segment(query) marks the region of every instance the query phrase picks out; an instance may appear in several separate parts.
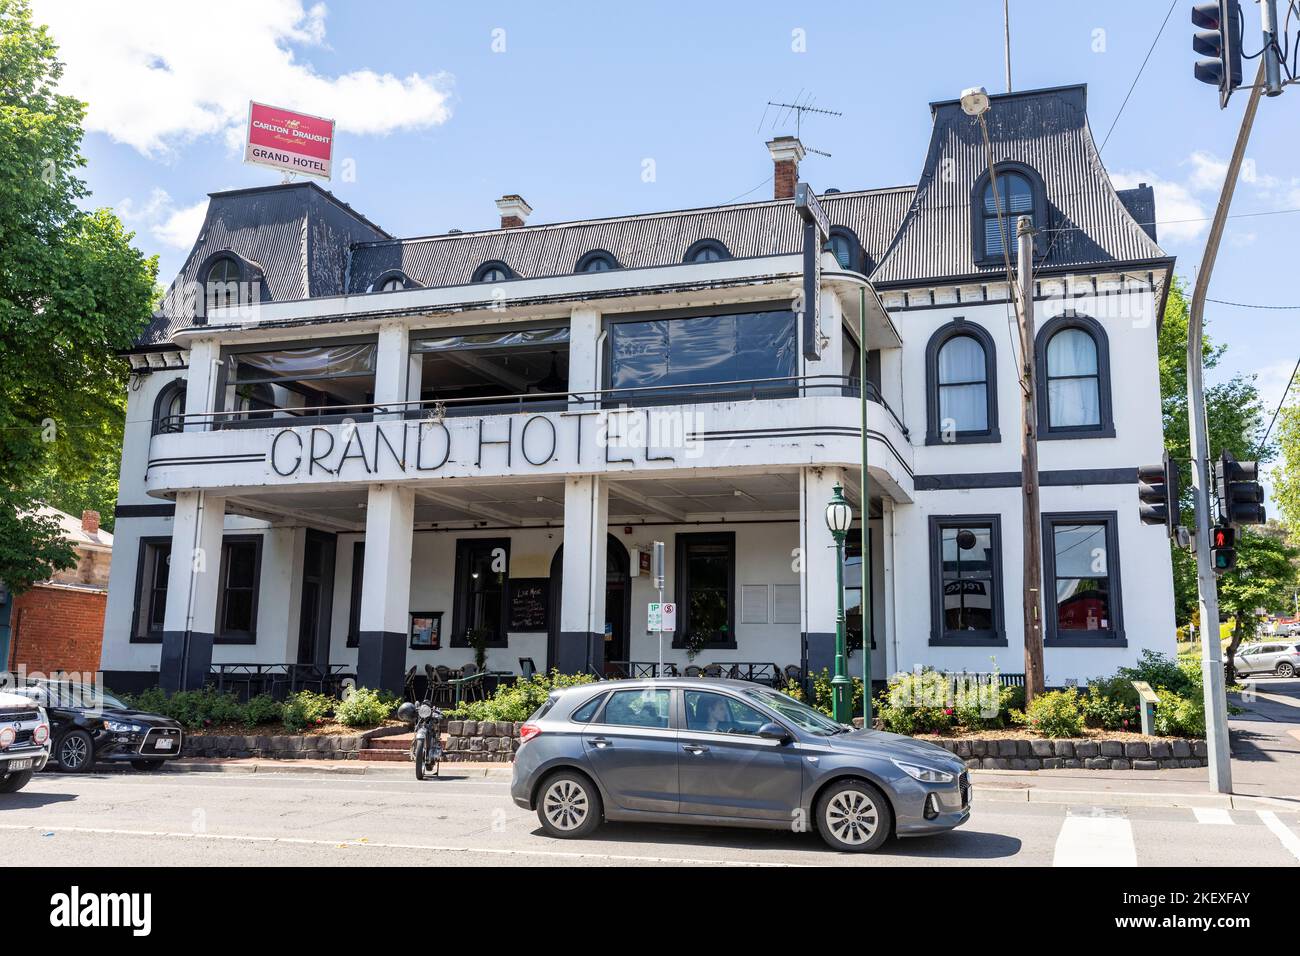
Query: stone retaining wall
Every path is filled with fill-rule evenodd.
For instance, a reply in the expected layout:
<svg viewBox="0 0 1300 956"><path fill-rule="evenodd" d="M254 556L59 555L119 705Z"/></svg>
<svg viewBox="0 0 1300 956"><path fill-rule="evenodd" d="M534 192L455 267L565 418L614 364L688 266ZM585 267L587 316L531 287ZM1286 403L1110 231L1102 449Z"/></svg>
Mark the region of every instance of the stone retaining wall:
<svg viewBox="0 0 1300 956"><path fill-rule="evenodd" d="M965 738L930 740L964 760L968 768L1017 770L1070 769L1149 770L1207 766L1207 748L1204 740L1173 738L1151 741L1060 739L1025 740Z"/></svg>
<svg viewBox="0 0 1300 956"><path fill-rule="evenodd" d="M447 724L447 741L444 750L444 760L450 762L511 762L519 745L519 732L524 722L486 721L466 721L450 720Z"/></svg>
<svg viewBox="0 0 1300 956"><path fill-rule="evenodd" d="M182 756L189 757L265 758L286 759L356 759L363 743L361 736L321 736L259 735L255 736L187 736L182 748Z"/></svg>

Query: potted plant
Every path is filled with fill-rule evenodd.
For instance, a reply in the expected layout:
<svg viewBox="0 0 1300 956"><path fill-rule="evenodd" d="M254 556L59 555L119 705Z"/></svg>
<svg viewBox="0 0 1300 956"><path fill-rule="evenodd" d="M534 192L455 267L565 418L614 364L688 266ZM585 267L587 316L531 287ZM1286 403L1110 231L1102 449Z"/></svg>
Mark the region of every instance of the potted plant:
<svg viewBox="0 0 1300 956"><path fill-rule="evenodd" d="M693 631L687 635L684 643L687 653L688 659L693 661L696 657L706 646L710 637L709 633L704 631Z"/></svg>
<svg viewBox="0 0 1300 956"><path fill-rule="evenodd" d="M493 635L493 631L485 627L471 628L467 633L467 641L474 650L474 662L479 672L484 672L486 663L487 644Z"/></svg>

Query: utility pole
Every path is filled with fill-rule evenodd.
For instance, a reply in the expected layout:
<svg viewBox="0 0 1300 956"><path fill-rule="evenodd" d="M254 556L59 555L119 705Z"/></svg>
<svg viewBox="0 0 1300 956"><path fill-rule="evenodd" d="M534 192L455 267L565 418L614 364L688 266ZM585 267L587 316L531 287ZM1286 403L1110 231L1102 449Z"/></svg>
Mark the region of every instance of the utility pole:
<svg viewBox="0 0 1300 956"><path fill-rule="evenodd" d="M1020 348L1023 366L1022 381L1022 427L1021 431L1023 528L1024 654L1026 705L1044 689L1041 599L1041 536L1035 372L1035 334L1033 256L1034 231L1030 217L1022 216L1017 219L1017 279L1019 288L1010 290L1020 301L1019 315Z"/></svg>
<svg viewBox="0 0 1300 956"><path fill-rule="evenodd" d="M1009 11L1009 0L1004 0L1003 4L1004 10L1004 40L1005 62L1006 93L1012 92L1011 66L1011 45Z"/></svg>
<svg viewBox="0 0 1300 956"><path fill-rule="evenodd" d="M1218 793L1232 793L1231 770L1222 648L1220 637L1216 581L1212 562L1210 532L1215 517L1211 504L1211 479L1206 412L1204 403L1202 342L1204 305L1228 213L1266 78L1268 59L1261 57L1258 73L1251 91L1210 229L1189 310L1187 357L1190 445L1195 509L1195 545L1201 630L1203 687L1211 789Z"/></svg>

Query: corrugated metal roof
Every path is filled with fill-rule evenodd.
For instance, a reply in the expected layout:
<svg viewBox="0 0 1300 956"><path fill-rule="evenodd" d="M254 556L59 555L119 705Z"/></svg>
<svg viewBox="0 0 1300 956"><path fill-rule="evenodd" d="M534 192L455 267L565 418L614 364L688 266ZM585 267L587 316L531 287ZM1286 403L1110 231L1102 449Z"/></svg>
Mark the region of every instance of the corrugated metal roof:
<svg viewBox="0 0 1300 956"><path fill-rule="evenodd" d="M1091 266L1112 261L1138 261L1164 257L1164 252L1132 217L1116 193L1094 145L1086 115L1086 87L1081 85L993 96L986 116L994 163L1016 162L1026 165L1041 175L1048 205L1045 241L1047 254L1039 267ZM963 113L957 101L932 104L933 124L932 136L914 201L898 234L872 279L880 283L906 283L1002 271L1002 264L978 265L973 248L972 192L987 168L987 155L978 122Z"/></svg>
<svg viewBox="0 0 1300 956"><path fill-rule="evenodd" d="M762 202L613 218L360 244L353 252L349 286L351 292L367 292L383 275L397 269L424 287L469 284L478 265L495 259L506 263L521 278L572 274L581 256L598 249L612 254L620 265L627 268L680 263L691 245L703 238L721 241L735 258L794 253L802 249L802 227L791 200L771 200ZM820 197L831 224L853 229L871 266L880 259L911 200L912 186L827 195Z"/></svg>

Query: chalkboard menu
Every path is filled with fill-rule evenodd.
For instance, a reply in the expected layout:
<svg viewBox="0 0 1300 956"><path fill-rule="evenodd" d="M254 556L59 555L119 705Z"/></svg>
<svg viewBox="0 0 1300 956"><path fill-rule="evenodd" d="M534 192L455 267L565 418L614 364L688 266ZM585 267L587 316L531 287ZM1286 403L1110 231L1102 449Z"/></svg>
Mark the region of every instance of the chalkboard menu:
<svg viewBox="0 0 1300 956"><path fill-rule="evenodd" d="M548 630L548 617L550 582L548 578L521 578L509 580L509 613L508 630L512 632L543 632Z"/></svg>

